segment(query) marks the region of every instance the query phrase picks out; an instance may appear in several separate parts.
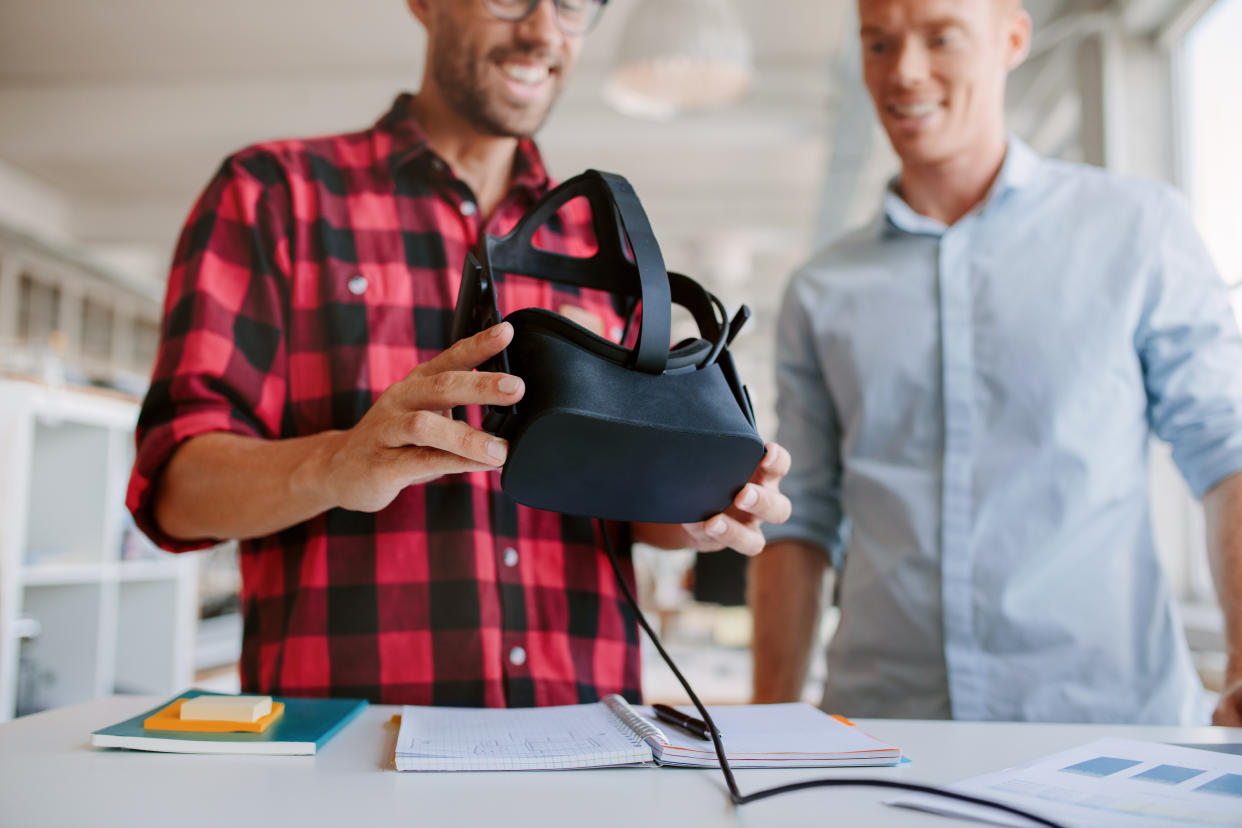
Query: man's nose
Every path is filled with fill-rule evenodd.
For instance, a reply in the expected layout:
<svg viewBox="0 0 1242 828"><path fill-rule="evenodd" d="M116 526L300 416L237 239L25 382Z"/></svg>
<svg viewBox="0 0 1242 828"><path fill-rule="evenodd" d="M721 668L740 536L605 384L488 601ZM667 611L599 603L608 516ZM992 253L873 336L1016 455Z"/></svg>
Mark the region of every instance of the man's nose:
<svg viewBox="0 0 1242 828"><path fill-rule="evenodd" d="M915 85L928 79L930 71L930 63L928 51L921 41L916 38L903 38L897 45L898 52L896 60L893 65L892 78L903 86Z"/></svg>
<svg viewBox="0 0 1242 828"><path fill-rule="evenodd" d="M554 47L562 36L557 19L557 12L553 0L539 0L533 12L517 23L517 32L520 39L524 42L550 49Z"/></svg>

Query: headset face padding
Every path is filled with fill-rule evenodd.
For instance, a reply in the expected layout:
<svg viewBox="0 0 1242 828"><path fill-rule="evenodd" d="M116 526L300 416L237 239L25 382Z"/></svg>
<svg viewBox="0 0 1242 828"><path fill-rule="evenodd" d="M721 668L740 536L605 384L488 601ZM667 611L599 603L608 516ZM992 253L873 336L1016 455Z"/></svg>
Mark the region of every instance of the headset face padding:
<svg viewBox="0 0 1242 828"><path fill-rule="evenodd" d="M630 356L630 350L621 345L610 341L565 316L543 308L525 308L511 313L504 318L515 327L515 337L528 328L538 328L563 338L603 358L620 365L625 365ZM700 338L686 338L670 348L666 371L675 371L691 366L696 366L709 355L713 347L712 343Z"/></svg>

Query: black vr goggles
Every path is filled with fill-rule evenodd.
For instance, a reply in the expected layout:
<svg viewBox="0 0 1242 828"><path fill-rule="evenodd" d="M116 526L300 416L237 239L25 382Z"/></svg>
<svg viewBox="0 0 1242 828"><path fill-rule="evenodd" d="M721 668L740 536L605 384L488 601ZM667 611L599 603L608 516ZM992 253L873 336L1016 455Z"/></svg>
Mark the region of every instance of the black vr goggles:
<svg viewBox="0 0 1242 828"><path fill-rule="evenodd" d="M494 283L508 273L605 291L641 302L638 337L632 350L609 341L560 314L540 308L519 309L504 317L516 331L510 346L480 369L513 374L523 379L527 390L518 405L486 409L482 428L507 440L511 448L500 479L505 493L523 505L557 512L626 521L673 523L698 522L724 510L757 466L764 452L748 394L737 374L728 346L750 315L744 305L730 322L722 302L685 275L668 272L634 188L621 176L590 170L561 184L537 202L508 235L498 238L485 234L477 252L467 255L451 331L454 342L501 322ZM592 257L578 258L534 248L531 237L565 204L579 196L589 199L598 250ZM687 308L697 324L701 336L669 347L672 302Z"/></svg>

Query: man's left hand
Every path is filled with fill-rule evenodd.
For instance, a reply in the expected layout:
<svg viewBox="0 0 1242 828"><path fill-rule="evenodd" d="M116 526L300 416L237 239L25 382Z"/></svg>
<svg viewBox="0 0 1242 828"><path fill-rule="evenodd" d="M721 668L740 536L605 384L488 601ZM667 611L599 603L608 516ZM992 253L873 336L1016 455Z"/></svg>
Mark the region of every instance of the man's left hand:
<svg viewBox="0 0 1242 828"><path fill-rule="evenodd" d="M689 548L698 551L717 551L728 547L746 555L755 555L763 550L765 542L761 527L763 523L784 523L791 514L791 502L779 491L779 482L790 469L790 454L776 443L768 443L763 460L726 510L699 523L681 524L663 524L637 523L633 525L634 540L667 549Z"/></svg>

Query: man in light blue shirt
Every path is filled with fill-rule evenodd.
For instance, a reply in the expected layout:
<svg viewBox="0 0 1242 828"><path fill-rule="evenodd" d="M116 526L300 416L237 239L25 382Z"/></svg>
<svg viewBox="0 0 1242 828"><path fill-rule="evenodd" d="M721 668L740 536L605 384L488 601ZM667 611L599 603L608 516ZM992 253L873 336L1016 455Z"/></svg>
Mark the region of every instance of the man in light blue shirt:
<svg viewBox="0 0 1242 828"><path fill-rule="evenodd" d="M774 530L751 570L756 702L796 699L804 680L825 565L835 567L841 622L830 647L824 707L852 716L1205 724L1210 714L1156 557L1150 525L1147 456L1150 433L1170 442L1177 465L1207 510L1209 549L1226 623L1228 685L1214 716L1216 723L1242 725L1242 341L1224 289L1179 197L1169 187L1040 157L1003 129L1004 80L1026 54L1031 23L1018 0L859 0L865 81L902 167L876 222L832 244L793 277L783 303L778 346L779 440L794 456L785 489L794 506L792 520Z"/></svg>

